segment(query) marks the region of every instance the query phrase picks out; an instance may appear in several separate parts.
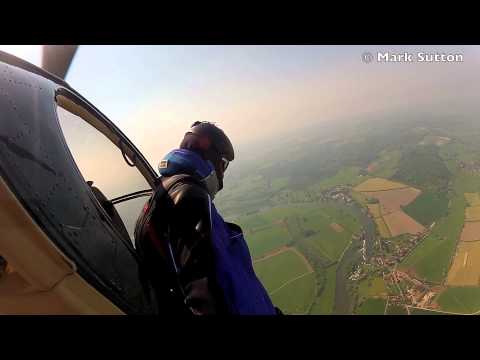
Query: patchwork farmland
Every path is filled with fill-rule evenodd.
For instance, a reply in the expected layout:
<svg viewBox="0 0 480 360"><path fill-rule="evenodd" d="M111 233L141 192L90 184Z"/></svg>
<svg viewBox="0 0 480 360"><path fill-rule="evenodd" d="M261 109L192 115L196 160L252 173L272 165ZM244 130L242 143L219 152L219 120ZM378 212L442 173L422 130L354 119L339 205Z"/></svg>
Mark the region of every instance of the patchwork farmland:
<svg viewBox="0 0 480 360"><path fill-rule="evenodd" d="M416 199L421 193L421 191L404 184L380 178L373 178L365 181L354 188L354 190L361 193L368 198L375 199L376 203L367 204L368 210L374 219L381 237L385 238L394 237L404 234L417 234L425 232L425 227L403 212L402 207L406 206Z"/></svg>
<svg viewBox="0 0 480 360"><path fill-rule="evenodd" d="M250 249L256 272L276 305L288 314L414 314L480 313L480 122L477 134L458 125L446 129L438 122L432 128L424 124L402 128L377 129L378 124L364 132L357 127L350 136L343 134L321 143L298 143L293 154L276 157L276 151L252 161L249 170L242 170L229 179L228 186L215 200L226 220L241 224ZM377 135L368 134L377 131Z"/></svg>
<svg viewBox="0 0 480 360"><path fill-rule="evenodd" d="M480 197L478 193L465 193L464 195L468 205L465 209L465 220L456 251L447 279L447 284L451 286L480 286L480 206L476 206L479 202Z"/></svg>

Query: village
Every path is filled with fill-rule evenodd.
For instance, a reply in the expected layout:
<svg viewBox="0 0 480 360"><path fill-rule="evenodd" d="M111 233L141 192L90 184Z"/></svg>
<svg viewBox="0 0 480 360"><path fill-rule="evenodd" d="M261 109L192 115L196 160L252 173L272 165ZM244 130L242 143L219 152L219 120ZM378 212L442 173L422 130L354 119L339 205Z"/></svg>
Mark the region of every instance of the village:
<svg viewBox="0 0 480 360"><path fill-rule="evenodd" d="M359 252L361 253L362 259L361 263L355 265L348 277L349 281L358 282L376 273L380 273L386 282L393 291L389 291L388 302L393 305L418 307L423 308L436 308L432 302L438 291L429 284L405 272L398 270L397 267L420 242L428 236L435 223L433 223L423 231L415 234L405 234L400 238L381 238L377 235L375 250L371 257L367 259L366 248L367 233L364 229L358 234L352 236L352 239L360 244ZM346 204L352 204L354 200L351 195L351 187L342 185L338 185L330 189L321 192L319 198L323 201L332 200L344 202ZM373 220L372 215L362 206L361 211ZM477 170L480 171L480 163Z"/></svg>
<svg viewBox="0 0 480 360"><path fill-rule="evenodd" d="M465 171L471 173L480 173L480 161L476 160L478 161L472 161L468 162L460 161L458 163L460 168Z"/></svg>
<svg viewBox="0 0 480 360"><path fill-rule="evenodd" d="M433 287L411 276L404 272L398 270L394 270L384 278L398 289L399 295L389 295L389 303L397 305L408 305L423 308L434 308L431 303L437 293Z"/></svg>
<svg viewBox="0 0 480 360"><path fill-rule="evenodd" d="M353 200L351 196L350 195L350 188L346 186L340 185L338 185L334 187L325 191L321 192L319 198L323 201L330 200L343 201L344 203L349 204L353 202Z"/></svg>

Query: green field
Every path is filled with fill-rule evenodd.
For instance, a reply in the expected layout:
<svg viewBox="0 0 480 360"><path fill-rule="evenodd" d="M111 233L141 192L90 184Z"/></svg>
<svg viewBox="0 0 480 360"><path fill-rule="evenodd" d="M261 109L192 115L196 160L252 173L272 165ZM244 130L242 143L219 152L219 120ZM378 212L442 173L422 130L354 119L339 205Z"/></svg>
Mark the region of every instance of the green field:
<svg viewBox="0 0 480 360"><path fill-rule="evenodd" d="M226 220L238 223L242 227L255 263L256 272L277 305L286 313L330 314L350 299L348 313L356 305L355 314L383 314L385 309L385 294L395 294L398 289L387 284L379 275L385 268L375 257L389 257L401 249L411 251L398 266L400 270L409 270L420 280L426 281L427 285L444 284L463 227L466 202L464 193L480 193L480 176L474 172L480 165L480 126L473 121L462 127L462 122L456 122L414 120L409 124L403 121L377 123L373 126L357 126L340 132L329 140L316 138L311 141L292 141L294 147L274 146L265 154L252 156L248 166L243 169L232 168L230 178L226 178L226 185L215 201ZM415 187L423 191L413 202L403 208L404 212L429 229L429 234L413 248L409 236L379 240L382 236L373 230L373 223L359 210L358 203L366 208L368 200L365 196L350 189L371 178L381 178ZM480 289L454 287L440 293L435 300L442 310L462 313L480 310ZM363 227L368 231L367 248L373 255L369 263L359 266L367 277L354 285L344 278L352 273L361 260L352 257L351 263L344 263L338 268L341 256L351 243L353 252L359 245L353 234L360 235ZM358 204L345 203L341 199L333 200L331 194L322 192L337 185L346 185L345 194L350 194ZM306 266L295 253L288 251L263 260L264 256L286 246L298 249L306 257L314 272L309 274ZM407 314L406 307L399 305L388 305L387 314ZM434 144L439 136L448 136L452 141L440 146ZM410 308L412 314L439 314L435 311ZM404 292L412 285L402 281L400 285ZM480 201L480 196L467 195L471 201ZM389 237L388 231L383 231L383 237ZM476 131L469 129L475 125Z"/></svg>
<svg viewBox="0 0 480 360"><path fill-rule="evenodd" d="M427 191L420 194L414 201L403 208L404 212L420 223L425 226L429 226L438 219L447 215L448 207L448 198L444 192L437 192Z"/></svg>
<svg viewBox="0 0 480 360"><path fill-rule="evenodd" d="M402 263L401 267L406 269L413 268L417 275L427 281L435 283L441 283L447 275L452 257L455 251L458 239L464 223L464 209L466 205L466 201L463 195L463 189L466 184L456 182L455 188L456 192L454 197L448 210L448 215L442 218L436 223L430 235L423 240Z"/></svg>
<svg viewBox="0 0 480 360"><path fill-rule="evenodd" d="M309 268L299 256L297 253L291 250L287 250L277 255L268 258L264 260L256 261L254 264L254 268L257 275L269 293L276 290L285 283L306 273L310 272Z"/></svg>
<svg viewBox="0 0 480 360"><path fill-rule="evenodd" d="M355 186L364 181L369 177L359 175L360 167L347 167L337 172L335 176L325 179L316 184L311 187L312 190L321 191L328 189L337 185L346 185Z"/></svg>
<svg viewBox="0 0 480 360"><path fill-rule="evenodd" d="M330 204L306 204L302 206L293 206L289 208L281 207L273 208L268 211L245 217L240 218L239 222L244 229L251 252L256 259L277 248L286 245L292 240L305 242L317 251L321 257L325 257L333 261L337 259L350 241L352 232L358 232L361 225L351 212L337 208ZM335 231L330 225L334 222L345 228L342 232ZM286 227L277 223L281 220L286 220ZM255 231L249 229L261 229Z"/></svg>
<svg viewBox="0 0 480 360"><path fill-rule="evenodd" d="M410 309L410 314L413 315L447 315L437 311L431 311L427 309L411 308Z"/></svg>
<svg viewBox="0 0 480 360"><path fill-rule="evenodd" d="M469 314L474 313L480 311L480 288L476 287L451 287L442 292L438 298L437 301L443 311Z"/></svg>
<svg viewBox="0 0 480 360"><path fill-rule="evenodd" d="M478 159L478 153L474 152L467 148L465 144L462 144L458 142L451 142L441 147L439 152L441 157L446 160L451 159L457 159L466 162L473 161Z"/></svg>
<svg viewBox="0 0 480 360"><path fill-rule="evenodd" d="M251 175L239 181L229 182L227 181L225 185L225 191L220 192L215 199L215 205L221 210L222 215L227 219L239 218L237 217L257 210L269 203L273 191L269 189L267 181L260 175Z"/></svg>
<svg viewBox="0 0 480 360"><path fill-rule="evenodd" d="M283 220L302 212L303 207L297 206L291 206L287 207L283 206L281 207L273 207L266 211L260 213L265 220L271 223L281 220ZM306 207L306 209L311 209L312 205Z"/></svg>
<svg viewBox="0 0 480 360"><path fill-rule="evenodd" d="M387 289L386 284L382 277L376 277L362 280L359 284L358 292L359 298L359 302L361 302L365 299L379 296L383 295L387 293Z"/></svg>
<svg viewBox="0 0 480 360"><path fill-rule="evenodd" d="M315 293L315 275L309 268L302 258L294 250L288 250L279 254L254 263L255 272L270 295L274 304L287 314L295 314L306 313L309 309L314 299Z"/></svg>
<svg viewBox="0 0 480 360"><path fill-rule="evenodd" d="M434 145L426 145L428 146L417 147L404 153L399 163L397 171L393 177L394 179L424 190L430 189L434 191L445 188L452 175L441 158L438 153L438 148Z"/></svg>
<svg viewBox="0 0 480 360"><path fill-rule="evenodd" d="M242 227L243 230L246 235L255 235L256 232L264 230L267 228L275 227L282 228L280 222L295 214L297 211L297 207L272 207L267 211L255 212L251 214L241 216L234 219L233 221Z"/></svg>
<svg viewBox="0 0 480 360"><path fill-rule="evenodd" d="M480 192L480 177L479 175L475 175L463 173L459 173L455 179L456 187L455 189L458 194L462 195L466 193L479 192Z"/></svg>
<svg viewBox="0 0 480 360"><path fill-rule="evenodd" d="M362 226L356 215L352 209L348 207L339 208L333 205L329 205L328 202L326 205L321 207L321 213L331 221L329 222L335 222L341 225L345 229L352 234L359 232Z"/></svg>
<svg viewBox="0 0 480 360"><path fill-rule="evenodd" d="M289 182L289 178L287 177L280 177L282 178L277 178L272 180L271 182L271 186L272 190L276 190L275 191L283 189L287 187Z"/></svg>
<svg viewBox="0 0 480 360"><path fill-rule="evenodd" d="M356 314L361 315L383 315L385 311L386 301L387 300L381 299L375 299L371 298L366 300L357 308L356 313Z"/></svg>
<svg viewBox="0 0 480 360"><path fill-rule="evenodd" d="M393 176L397 170L398 164L401 158L401 152L397 150L392 151L383 151L380 158L375 162L378 164L375 170L371 174L372 176L384 178L389 178Z"/></svg>
<svg viewBox="0 0 480 360"><path fill-rule="evenodd" d="M331 266L325 270L325 285L319 297L316 298L314 303L311 309L310 314L315 315L327 315L333 313L335 298L335 294L336 274L337 266L333 265L335 266Z"/></svg>
<svg viewBox="0 0 480 360"><path fill-rule="evenodd" d="M406 315L408 314L407 311L404 306L392 305L388 305L386 314L389 315Z"/></svg>
<svg viewBox="0 0 480 360"><path fill-rule="evenodd" d="M347 229L354 227L354 221L350 218L348 214L340 214L336 211L326 208L322 208L302 214L292 226L296 224L304 235L303 239L301 240L317 250L321 257L326 257L330 260L334 261L338 259L351 239L351 232ZM331 225L332 221L344 227L344 231L338 232L332 229Z"/></svg>
<svg viewBox="0 0 480 360"><path fill-rule="evenodd" d="M287 231L283 228L279 226L272 226L262 230L246 235L246 240L248 244L252 257L255 259L259 258L272 251L278 248L286 245L291 239Z"/></svg>
<svg viewBox="0 0 480 360"><path fill-rule="evenodd" d="M246 232L259 228L263 228L272 225L272 223L261 214L259 213L255 213L255 214L243 216L237 219L235 222L242 227L243 231Z"/></svg>
<svg viewBox="0 0 480 360"><path fill-rule="evenodd" d="M286 314L306 314L309 310L315 295L315 273L311 273L299 279L298 279L275 292L271 296L272 302Z"/></svg>
<svg viewBox="0 0 480 360"><path fill-rule="evenodd" d="M320 256L327 257L329 260L334 261L338 260L340 256L350 241L348 236L335 236L334 238L330 232L320 233L306 238L302 240L308 244L319 252Z"/></svg>

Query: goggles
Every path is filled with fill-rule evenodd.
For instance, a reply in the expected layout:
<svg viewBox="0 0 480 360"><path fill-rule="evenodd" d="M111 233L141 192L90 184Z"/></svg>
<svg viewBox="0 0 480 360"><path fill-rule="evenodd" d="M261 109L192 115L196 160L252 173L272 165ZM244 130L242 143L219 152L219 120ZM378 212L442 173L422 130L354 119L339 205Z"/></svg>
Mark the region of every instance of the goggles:
<svg viewBox="0 0 480 360"><path fill-rule="evenodd" d="M229 163L229 162L226 158L222 157L221 159L222 171L225 172L228 167Z"/></svg>

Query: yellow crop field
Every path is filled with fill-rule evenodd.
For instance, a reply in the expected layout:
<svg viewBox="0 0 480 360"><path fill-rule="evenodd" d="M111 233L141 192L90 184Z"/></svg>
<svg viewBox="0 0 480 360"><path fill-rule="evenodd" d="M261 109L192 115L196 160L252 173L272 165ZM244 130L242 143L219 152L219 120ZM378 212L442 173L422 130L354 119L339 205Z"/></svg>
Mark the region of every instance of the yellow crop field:
<svg viewBox="0 0 480 360"><path fill-rule="evenodd" d="M464 195L467 202L468 202L469 206L475 207L480 206L480 194L478 193L465 193Z"/></svg>
<svg viewBox="0 0 480 360"><path fill-rule="evenodd" d="M407 185L400 183L381 178L371 178L360 184L353 189L358 192L362 192L383 191L388 190L399 189L408 187Z"/></svg>
<svg viewBox="0 0 480 360"><path fill-rule="evenodd" d="M480 242L460 242L454 260L447 277L447 285L454 286L476 286L480 285Z"/></svg>
<svg viewBox="0 0 480 360"><path fill-rule="evenodd" d="M480 206L477 206L473 207L469 207L465 208L465 221L480 221Z"/></svg>
<svg viewBox="0 0 480 360"><path fill-rule="evenodd" d="M364 194L360 192L352 191L351 194L352 198L360 204L360 205L365 206L367 205L367 196Z"/></svg>
<svg viewBox="0 0 480 360"><path fill-rule="evenodd" d="M381 237L386 238L392 237L391 236L390 232L387 226L382 217L377 217L379 218L375 218L375 222L379 231Z"/></svg>
<svg viewBox="0 0 480 360"><path fill-rule="evenodd" d="M369 210L369 211L374 218L381 217L380 204L368 204L367 206Z"/></svg>

